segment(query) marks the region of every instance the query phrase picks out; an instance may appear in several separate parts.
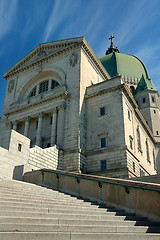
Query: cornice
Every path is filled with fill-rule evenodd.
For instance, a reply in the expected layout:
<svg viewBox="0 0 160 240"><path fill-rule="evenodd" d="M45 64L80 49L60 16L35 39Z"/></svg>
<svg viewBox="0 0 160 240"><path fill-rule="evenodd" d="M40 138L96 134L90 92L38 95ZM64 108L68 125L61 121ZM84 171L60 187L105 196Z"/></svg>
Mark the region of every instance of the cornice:
<svg viewBox="0 0 160 240"><path fill-rule="evenodd" d="M82 48L83 50L92 61L105 80L110 78L109 74L108 74L103 66L91 48L83 36L79 38L77 38L70 40L64 40L56 42L46 43L38 45L38 46L23 58L12 67L5 73L4 72L3 76L6 80L13 77L18 74L22 73L34 68L50 61L53 59L70 52L76 49ZM42 52L50 49L55 50L55 51L43 56L39 59L34 62L32 62L27 65L25 65L28 61Z"/></svg>
<svg viewBox="0 0 160 240"><path fill-rule="evenodd" d="M51 100L56 99L66 99L70 96L69 95L67 91L64 91L64 92L57 96L52 96L45 99L43 99L37 102L29 104L26 105L18 108L12 111L10 111L3 114L7 117L9 117L14 114L30 109L36 106L38 106L44 103L50 102Z"/></svg>
<svg viewBox="0 0 160 240"><path fill-rule="evenodd" d="M106 89L95 92L91 94L87 94L85 97L85 99L89 99L95 97L105 94L109 92L111 92L122 89L123 88L123 84L119 84L119 85Z"/></svg>

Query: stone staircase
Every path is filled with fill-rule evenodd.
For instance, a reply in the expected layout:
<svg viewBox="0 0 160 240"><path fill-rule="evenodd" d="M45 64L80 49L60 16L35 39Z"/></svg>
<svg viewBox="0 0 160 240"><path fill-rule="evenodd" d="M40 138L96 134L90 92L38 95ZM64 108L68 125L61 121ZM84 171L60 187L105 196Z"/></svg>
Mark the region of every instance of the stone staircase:
<svg viewBox="0 0 160 240"><path fill-rule="evenodd" d="M146 218L138 217L133 214L127 214L121 210L116 210L115 208L104 206L100 206L94 202L90 202L86 200L78 199L75 197L49 189L31 184L22 182L0 179L0 240L56 240L105 240L160 240L160 223L156 222L149 222Z"/></svg>

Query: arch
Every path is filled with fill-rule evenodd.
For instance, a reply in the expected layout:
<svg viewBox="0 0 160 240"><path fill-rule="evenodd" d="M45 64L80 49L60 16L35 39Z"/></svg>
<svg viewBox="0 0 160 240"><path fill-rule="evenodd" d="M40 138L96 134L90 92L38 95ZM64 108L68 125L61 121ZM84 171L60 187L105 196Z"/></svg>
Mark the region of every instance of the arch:
<svg viewBox="0 0 160 240"><path fill-rule="evenodd" d="M59 85L65 84L65 80L66 80L65 74L61 68L55 66L51 68L53 69L52 70L48 70L44 69L42 72L38 73L35 74L35 73L31 76L29 81L19 89L17 96L17 100L20 101L26 99L30 93L36 86L38 84L43 81L47 80L48 79L52 79L56 81Z"/></svg>

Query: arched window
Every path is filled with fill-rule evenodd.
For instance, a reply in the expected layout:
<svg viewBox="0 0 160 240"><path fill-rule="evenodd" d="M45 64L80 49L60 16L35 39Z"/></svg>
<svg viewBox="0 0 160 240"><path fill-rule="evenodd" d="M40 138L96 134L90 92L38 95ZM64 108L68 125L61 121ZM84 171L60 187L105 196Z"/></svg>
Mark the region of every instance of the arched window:
<svg viewBox="0 0 160 240"><path fill-rule="evenodd" d="M49 91L48 90L49 81L47 80L48 81L41 82L39 85L39 94L43 92Z"/></svg>
<svg viewBox="0 0 160 240"><path fill-rule="evenodd" d="M36 85L32 90L29 95L29 97L32 97L36 95Z"/></svg>
<svg viewBox="0 0 160 240"><path fill-rule="evenodd" d="M148 140L146 138L146 152L147 160L150 164L150 160L149 151Z"/></svg>
<svg viewBox="0 0 160 240"><path fill-rule="evenodd" d="M140 135L139 126L137 126L137 141L138 151L141 151L141 142Z"/></svg>
<svg viewBox="0 0 160 240"><path fill-rule="evenodd" d="M53 89L59 85L59 83L54 80L52 80L51 87L51 89Z"/></svg>

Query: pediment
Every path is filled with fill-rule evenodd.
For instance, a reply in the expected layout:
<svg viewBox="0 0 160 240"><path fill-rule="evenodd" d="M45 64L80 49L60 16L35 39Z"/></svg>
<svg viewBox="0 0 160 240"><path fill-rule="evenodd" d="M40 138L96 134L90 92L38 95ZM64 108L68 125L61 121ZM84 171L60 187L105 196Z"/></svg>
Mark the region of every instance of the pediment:
<svg viewBox="0 0 160 240"><path fill-rule="evenodd" d="M6 78L10 75L23 69L29 68L30 66L34 65L39 62L49 58L52 56L62 54L64 50L65 51L68 51L66 50L76 46L78 44L82 42L83 42L83 37L78 37L80 38L75 38L71 39L58 41L47 43L41 44L39 45L33 50L23 58L6 72L3 76Z"/></svg>

